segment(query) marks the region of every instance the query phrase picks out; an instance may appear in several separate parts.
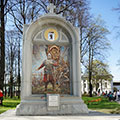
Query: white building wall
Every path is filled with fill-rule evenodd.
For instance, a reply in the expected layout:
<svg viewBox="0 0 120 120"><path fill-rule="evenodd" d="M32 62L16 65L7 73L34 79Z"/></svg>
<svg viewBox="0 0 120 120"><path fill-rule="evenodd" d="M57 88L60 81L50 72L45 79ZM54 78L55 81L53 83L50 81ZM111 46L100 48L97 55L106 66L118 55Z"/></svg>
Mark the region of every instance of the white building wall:
<svg viewBox="0 0 120 120"><path fill-rule="evenodd" d="M87 80L82 80L82 94L90 92L89 91L89 85Z"/></svg>
<svg viewBox="0 0 120 120"><path fill-rule="evenodd" d="M102 83L102 91L101 88L101 83L99 83L99 86L98 91L100 88L100 94L102 94L102 92L106 92L106 90L108 94L111 90L113 93L113 81L107 81L103 80ZM87 80L82 80L82 94L87 93L89 93L89 84ZM93 87L93 92L99 93L98 92L97 90L96 92L96 87ZM120 85L119 88L120 90Z"/></svg>

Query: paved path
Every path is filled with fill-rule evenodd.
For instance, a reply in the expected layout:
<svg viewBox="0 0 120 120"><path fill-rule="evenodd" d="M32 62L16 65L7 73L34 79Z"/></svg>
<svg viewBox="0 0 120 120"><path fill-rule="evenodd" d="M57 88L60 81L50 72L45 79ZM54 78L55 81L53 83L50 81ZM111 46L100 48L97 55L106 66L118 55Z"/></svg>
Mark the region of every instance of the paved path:
<svg viewBox="0 0 120 120"><path fill-rule="evenodd" d="M105 114L103 113L93 111L89 111L91 112L87 115L78 115L72 116L74 115L69 116L71 115L63 116L16 116L15 114L15 110L9 110L1 114L0 115L0 120L120 120L120 115Z"/></svg>

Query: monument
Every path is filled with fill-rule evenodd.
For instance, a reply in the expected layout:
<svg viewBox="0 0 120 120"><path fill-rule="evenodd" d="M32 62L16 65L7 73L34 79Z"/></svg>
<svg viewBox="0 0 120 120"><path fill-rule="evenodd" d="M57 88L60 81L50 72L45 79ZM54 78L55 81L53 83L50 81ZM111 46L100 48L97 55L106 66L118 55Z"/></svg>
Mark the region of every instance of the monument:
<svg viewBox="0 0 120 120"><path fill-rule="evenodd" d="M29 25L24 25L23 44L22 74L21 91L21 103L17 106L16 111L16 115L53 115L80 114L84 114L88 113L87 107L81 98L81 81L80 58L80 52L79 29L73 26L70 22L66 21L63 17L54 13L55 6L52 4L50 4L49 9L49 13L42 16L34 22Z"/></svg>

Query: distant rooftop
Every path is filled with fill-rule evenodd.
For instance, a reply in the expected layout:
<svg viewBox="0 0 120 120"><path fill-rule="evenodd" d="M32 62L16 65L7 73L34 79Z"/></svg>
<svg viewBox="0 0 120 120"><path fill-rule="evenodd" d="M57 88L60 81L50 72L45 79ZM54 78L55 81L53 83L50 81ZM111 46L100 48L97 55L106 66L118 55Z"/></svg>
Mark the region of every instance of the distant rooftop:
<svg viewBox="0 0 120 120"><path fill-rule="evenodd" d="M113 85L120 85L120 82L116 82L118 81L114 82L113 81Z"/></svg>

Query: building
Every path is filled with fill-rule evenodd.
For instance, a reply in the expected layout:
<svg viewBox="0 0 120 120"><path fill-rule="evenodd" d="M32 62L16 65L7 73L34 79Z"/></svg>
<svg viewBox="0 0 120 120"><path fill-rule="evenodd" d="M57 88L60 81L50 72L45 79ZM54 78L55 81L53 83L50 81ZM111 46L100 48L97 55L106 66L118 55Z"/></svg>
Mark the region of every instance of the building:
<svg viewBox="0 0 120 120"><path fill-rule="evenodd" d="M92 84L93 86L92 85L93 89L93 93L97 93L100 92L100 93L108 91L107 92L107 93L111 91L113 91L113 80L109 81L105 80L102 80L102 82L99 82L95 85ZM82 94L89 94L89 84L88 80L84 79L82 79L81 83L82 81L81 85L82 83ZM120 88L120 81L119 83L119 90Z"/></svg>

